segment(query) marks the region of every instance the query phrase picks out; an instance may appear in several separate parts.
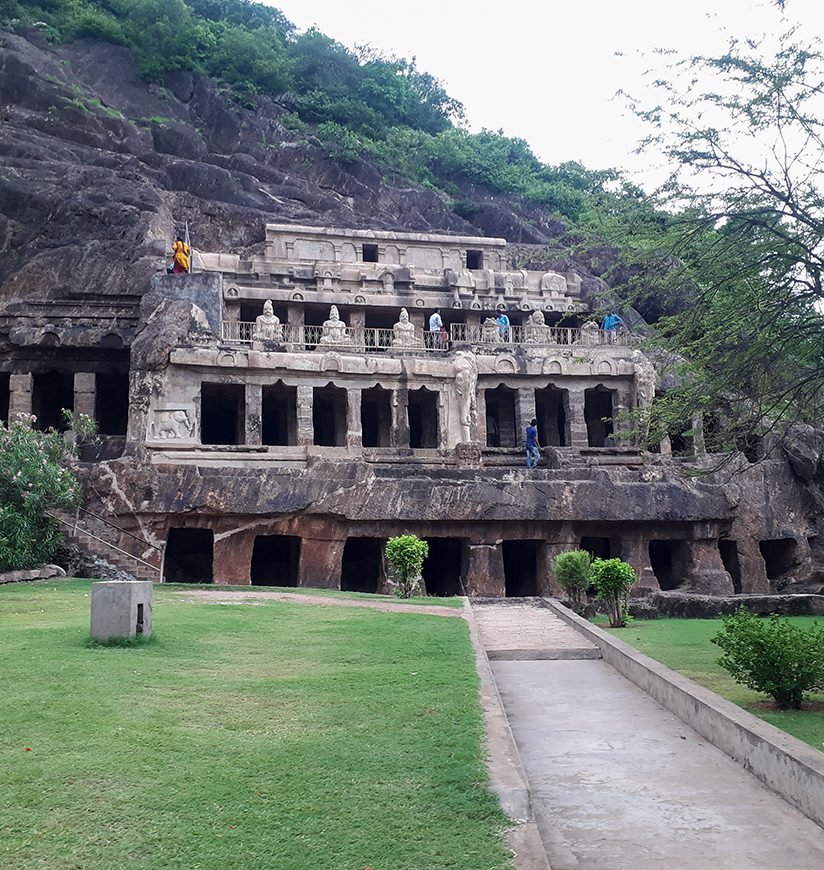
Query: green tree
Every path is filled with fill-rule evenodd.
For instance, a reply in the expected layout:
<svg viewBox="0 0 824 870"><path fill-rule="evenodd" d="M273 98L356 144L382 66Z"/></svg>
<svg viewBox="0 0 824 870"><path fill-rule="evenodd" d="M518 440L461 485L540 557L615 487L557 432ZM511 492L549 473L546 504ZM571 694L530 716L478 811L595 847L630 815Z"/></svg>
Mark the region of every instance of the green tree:
<svg viewBox="0 0 824 870"><path fill-rule="evenodd" d="M428 543L414 535L403 535L388 539L386 547L386 556L391 568L393 576L392 583L396 596L402 598L411 598L420 588L420 581L423 564L428 554Z"/></svg>
<svg viewBox="0 0 824 870"><path fill-rule="evenodd" d="M592 564L592 585L596 588L597 597L606 603L611 627L625 627L627 618L627 602L629 590L635 583L637 579L633 569L628 563L616 558L611 559L595 559Z"/></svg>
<svg viewBox="0 0 824 870"><path fill-rule="evenodd" d="M592 558L589 552L581 550L574 550L558 554L553 561L553 571L557 580L568 596L573 609L579 612L583 607L586 601L586 592L592 582Z"/></svg>

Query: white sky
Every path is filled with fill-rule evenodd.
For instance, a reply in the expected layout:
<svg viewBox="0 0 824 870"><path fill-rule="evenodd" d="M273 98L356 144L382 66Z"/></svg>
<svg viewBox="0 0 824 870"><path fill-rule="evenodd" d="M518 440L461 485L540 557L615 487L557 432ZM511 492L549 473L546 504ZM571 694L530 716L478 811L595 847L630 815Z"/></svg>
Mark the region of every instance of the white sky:
<svg viewBox="0 0 824 870"><path fill-rule="evenodd" d="M730 33L743 38L775 29L777 13L767 0L692 0L676 3L671 0L486 0L415 0L403 4L382 0L264 0L279 9L302 30L315 24L324 33L348 46L367 44L402 57L417 57L418 67L443 80L449 94L464 104L470 129L489 128L526 139L540 158L551 165L575 159L592 169L615 167L644 172L644 159L631 154L645 130L614 95L619 88L637 94L644 71L664 61L652 54L643 59L639 53L667 47L691 54L723 51ZM824 0L787 0L787 15L803 23L806 36L824 38Z"/></svg>

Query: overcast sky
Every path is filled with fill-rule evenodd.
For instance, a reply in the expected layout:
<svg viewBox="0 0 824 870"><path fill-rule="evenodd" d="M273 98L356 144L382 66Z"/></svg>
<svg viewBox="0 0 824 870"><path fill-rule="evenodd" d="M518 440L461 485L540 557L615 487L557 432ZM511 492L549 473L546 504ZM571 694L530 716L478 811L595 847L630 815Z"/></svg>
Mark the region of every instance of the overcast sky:
<svg viewBox="0 0 824 870"><path fill-rule="evenodd" d="M265 0L280 9L302 30L313 25L348 46L368 43L388 53L417 58L418 66L443 80L449 93L464 104L470 129L489 128L526 139L540 158L551 164L577 159L591 169L618 167L638 171L645 163L632 153L644 130L615 96L616 89L638 92L643 72L656 62L656 56L640 57L640 53L668 47L693 54L722 51L731 33L743 38L774 27L777 13L767 0L690 0L680 3L664 0L506 0L494 3L483 0L414 0L402 3L373 0ZM824 37L824 0L787 0L787 14L803 22L806 35Z"/></svg>

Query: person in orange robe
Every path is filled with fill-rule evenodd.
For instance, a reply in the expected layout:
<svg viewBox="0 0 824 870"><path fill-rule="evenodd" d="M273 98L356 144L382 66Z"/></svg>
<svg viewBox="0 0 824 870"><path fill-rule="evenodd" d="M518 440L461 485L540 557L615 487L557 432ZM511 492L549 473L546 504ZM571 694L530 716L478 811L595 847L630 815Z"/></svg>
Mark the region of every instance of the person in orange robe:
<svg viewBox="0 0 824 870"><path fill-rule="evenodd" d="M174 255L173 268L173 273L188 273L190 262L189 258L190 254L190 248L183 240L178 237L172 247Z"/></svg>

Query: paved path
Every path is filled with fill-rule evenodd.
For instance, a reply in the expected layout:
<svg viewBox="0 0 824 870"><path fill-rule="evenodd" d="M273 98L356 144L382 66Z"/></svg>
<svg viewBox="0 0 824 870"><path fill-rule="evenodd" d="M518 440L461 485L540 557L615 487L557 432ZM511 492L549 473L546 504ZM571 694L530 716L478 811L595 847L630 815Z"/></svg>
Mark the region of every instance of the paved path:
<svg viewBox="0 0 824 870"><path fill-rule="evenodd" d="M534 814L553 870L817 870L824 867L824 831L601 660L493 660L493 671L532 790ZM515 614L520 613L522 642L543 637L556 648L562 634L553 614L501 606L497 617L491 607L475 608L483 635L494 642L510 642L508 625L516 625ZM496 640L496 623L502 632Z"/></svg>

